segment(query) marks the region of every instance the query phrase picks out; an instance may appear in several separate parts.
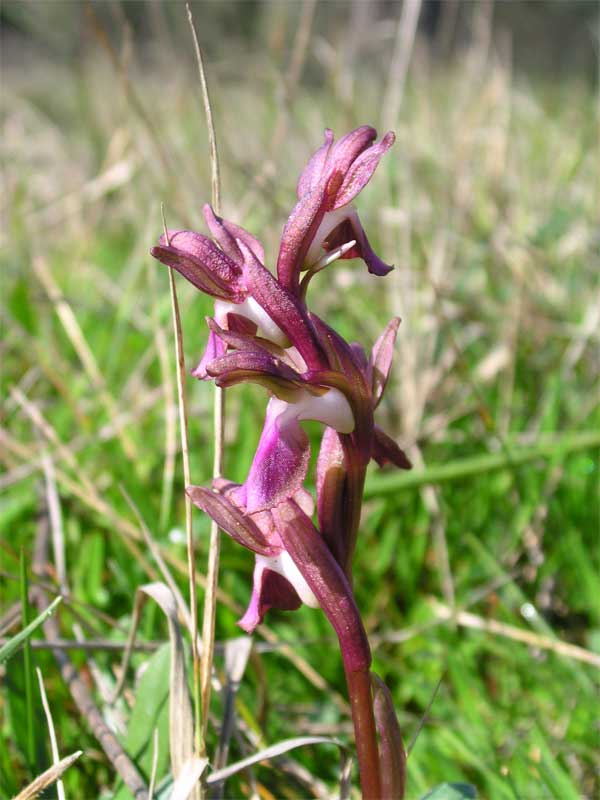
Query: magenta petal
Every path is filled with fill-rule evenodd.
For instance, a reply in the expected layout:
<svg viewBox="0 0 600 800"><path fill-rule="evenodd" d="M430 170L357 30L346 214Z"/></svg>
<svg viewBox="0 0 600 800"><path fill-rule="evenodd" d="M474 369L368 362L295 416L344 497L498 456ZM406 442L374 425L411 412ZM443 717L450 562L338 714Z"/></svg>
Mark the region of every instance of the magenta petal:
<svg viewBox="0 0 600 800"><path fill-rule="evenodd" d="M206 371L206 367L208 364L224 355L226 351L226 344L214 331L210 330L205 351L198 365L192 370L191 374L195 377L201 380L205 380L209 377Z"/></svg>
<svg viewBox="0 0 600 800"><path fill-rule="evenodd" d="M404 797L406 781L406 754L404 748L400 729L393 705L393 701L389 689L375 673L371 673L373 693L373 707L376 724L380 739L380 766L382 797L390 800Z"/></svg>
<svg viewBox="0 0 600 800"><path fill-rule="evenodd" d="M346 472L343 446L339 435L333 428L327 427L324 431L317 461L316 479L317 497L317 509L319 529L329 548L338 563L343 567L346 563L345 532L345 512L348 507L346 493L347 489Z"/></svg>
<svg viewBox="0 0 600 800"><path fill-rule="evenodd" d="M333 146L328 165L332 171L338 170L344 175L347 173L353 163L365 149L369 147L376 137L377 133L373 127L365 125L358 128L350 132L338 140Z"/></svg>
<svg viewBox="0 0 600 800"><path fill-rule="evenodd" d="M400 317L395 317L390 321L381 335L374 344L371 355L371 377L374 408L378 405L385 389L391 368L394 352L394 347L400 321Z"/></svg>
<svg viewBox="0 0 600 800"><path fill-rule="evenodd" d="M279 282L282 286L295 294L298 290L300 274L307 254L324 216L332 201L332 197L328 190L328 183L327 179L319 184L310 192L302 196L292 211L283 230L277 264L277 273Z"/></svg>
<svg viewBox="0 0 600 800"><path fill-rule="evenodd" d="M272 556L280 552L281 548L269 541L256 523L245 514L227 497L219 492L196 486L188 486L186 492L194 504L206 513L217 523L219 527L240 544L256 553L267 556Z"/></svg>
<svg viewBox="0 0 600 800"><path fill-rule="evenodd" d="M405 453L392 438L387 435L379 426L375 425L373 433L373 443L371 456L377 463L381 467L389 463L393 464L399 468L409 470L412 468L412 464Z"/></svg>
<svg viewBox="0 0 600 800"><path fill-rule="evenodd" d="M292 293L286 290L274 277L254 256L241 242L245 257L244 275L251 295L258 302L273 321L286 335L302 356L308 367L316 369L325 364L311 325L299 302Z"/></svg>
<svg viewBox="0 0 600 800"><path fill-rule="evenodd" d="M298 180L297 187L297 196L301 198L314 189L322 175L334 138L333 130L327 128L325 131L325 140L323 145L313 154Z"/></svg>
<svg viewBox="0 0 600 800"><path fill-rule="evenodd" d="M297 419L281 410L284 403L273 398L269 403L264 427L254 459L244 486L246 490L246 504L248 513L253 513L273 507L299 490L306 476L310 454L309 441L307 436L300 426Z"/></svg>
<svg viewBox="0 0 600 800"><path fill-rule="evenodd" d="M258 349L254 351L236 351L230 352L211 362L206 365L206 373L215 379L217 385L225 388L246 381L253 382L263 386L274 393L280 398L289 402L293 402L302 386L300 376L290 367L266 351Z"/></svg>
<svg viewBox="0 0 600 800"><path fill-rule="evenodd" d="M295 564L318 601L338 636L345 666L349 672L360 671L368 669L371 659L367 637L354 598L351 588L341 568L311 521L292 500L275 507L272 513L283 544Z"/></svg>
<svg viewBox="0 0 600 800"><path fill-rule="evenodd" d="M244 316L231 311L226 314L227 330L237 333L246 334L246 335L255 336L257 331L257 327L256 323Z"/></svg>
<svg viewBox="0 0 600 800"><path fill-rule="evenodd" d="M261 354L280 359L286 358L286 353L284 349L269 340L256 336L256 324L236 314L228 313L227 318L228 328L224 329L213 319L208 317L207 322L209 329L222 339L229 347L235 350Z"/></svg>
<svg viewBox="0 0 600 800"><path fill-rule="evenodd" d="M249 634L261 623L267 611L272 608L276 608L280 610L297 610L302 603L296 591L286 578L267 568L262 564L257 563L254 568L253 583L253 588L249 605L243 617L238 621L238 625Z"/></svg>
<svg viewBox="0 0 600 800"><path fill-rule="evenodd" d="M151 254L161 262L178 271L190 282L199 289L212 296L236 302L242 302L246 294L241 282L241 269L229 258L209 239L201 234L190 231L175 231L169 233L169 245L162 235L157 246L151 249Z"/></svg>
<svg viewBox="0 0 600 800"><path fill-rule="evenodd" d="M356 244L355 248L367 266L369 273L379 276L385 276L393 269L393 265L388 265L374 253L372 249L356 212L354 211L348 216L351 223Z"/></svg>
<svg viewBox="0 0 600 800"><path fill-rule="evenodd" d="M260 261L264 264L264 249L259 240L243 228L216 215L209 204L204 204L203 213L208 227L213 237L227 256L237 263L243 261L243 256L235 240L240 239L249 247Z"/></svg>
<svg viewBox="0 0 600 800"><path fill-rule="evenodd" d="M342 184L336 195L334 209L337 209L351 202L360 192L369 181L376 169L381 158L393 144L395 140L394 132L388 132L381 142L370 147L360 154L353 162L345 174Z"/></svg>

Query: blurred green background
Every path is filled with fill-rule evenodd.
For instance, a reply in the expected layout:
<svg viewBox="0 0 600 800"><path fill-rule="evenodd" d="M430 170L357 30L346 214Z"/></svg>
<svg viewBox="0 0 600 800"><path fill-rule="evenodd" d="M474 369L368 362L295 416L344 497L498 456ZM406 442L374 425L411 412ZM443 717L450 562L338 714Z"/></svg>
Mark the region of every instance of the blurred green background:
<svg viewBox="0 0 600 800"><path fill-rule="evenodd" d="M345 336L370 346L392 315L403 317L392 379L378 417L408 450L416 467L408 476L371 470L355 567L355 592L373 643L376 670L391 688L409 753L407 798L414 800L443 780L473 783L482 798L593 798L598 790L598 460L599 200L597 80L598 6L593 2L224 2L192 3L209 80L222 169L223 214L261 237L273 268L281 229L295 201L295 179L328 125L339 135L362 123L396 130L397 140L357 204L376 252L397 268L385 281L370 277L359 262L339 262L313 281L310 305ZM170 226L204 229L200 210L211 194L206 127L185 4L177 2L24 2L2 4L3 194L2 264L1 637L10 637L21 626L19 556L23 551L31 585L66 594L58 618L62 635L120 643L126 640L136 589L158 573L120 488L133 498L186 596L183 483L177 428L174 349L167 275L147 253L161 231L161 202ZM341 663L331 631L321 613L305 608L293 614L270 613L240 686L238 710L245 732L232 745L231 759L285 737L314 733L351 738ZM161 653L137 652L124 701L109 710L105 691L114 684L121 653L107 647L69 651L100 708L147 779L154 723L163 735L158 778L166 773L168 662ZM22 653L2 669L0 795L10 797L52 763L37 683L29 702L25 694ZM128 797L61 679L55 660L42 641L31 652L42 671L62 756L81 748L85 755L64 775L67 797ZM257 767L258 796L265 798L324 796L335 789L339 762L330 747L295 750L291 767ZM228 391L225 475L243 481L258 438L266 396L254 387ZM253 560L245 550L223 540L216 638L221 642L240 634L235 622L248 598ZM212 462L212 391L190 377L187 385L193 482L209 482ZM66 578L52 561L32 575L49 487L57 486L66 555ZM188 369L202 353L211 302L178 280ZM168 629L160 611L147 607L138 640L166 641ZM195 514L199 573L206 565L208 521ZM225 797L251 797L252 785L247 776L228 782ZM140 676L145 665L163 689L149 694ZM289 660L286 643L314 669L313 675ZM144 703L153 722L135 721Z"/></svg>

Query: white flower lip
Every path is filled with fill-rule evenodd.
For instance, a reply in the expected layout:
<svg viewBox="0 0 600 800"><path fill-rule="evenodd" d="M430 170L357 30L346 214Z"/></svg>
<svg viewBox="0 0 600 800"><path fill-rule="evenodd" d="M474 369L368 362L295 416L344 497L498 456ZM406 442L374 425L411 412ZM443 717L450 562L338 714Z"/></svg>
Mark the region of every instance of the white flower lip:
<svg viewBox="0 0 600 800"><path fill-rule="evenodd" d="M354 209L351 203L334 210L326 212L309 248L308 252L305 259L306 264L310 267L318 261L322 255L321 251L323 242L340 223L352 216Z"/></svg>
<svg viewBox="0 0 600 800"><path fill-rule="evenodd" d="M277 573L287 579L294 588L303 603L312 608L318 608L320 604L296 565L287 551L282 551L279 555L272 557L256 554L256 563L257 567L270 570Z"/></svg>
<svg viewBox="0 0 600 800"><path fill-rule="evenodd" d="M298 389L295 402L291 403L273 397L270 402L270 412L273 416L277 416L280 425L285 425L290 420L294 418L299 421L308 420L315 420L335 429L339 433L349 434L354 430L355 424L354 416L348 400L342 392L334 388L329 388L323 395L314 395L306 390Z"/></svg>
<svg viewBox="0 0 600 800"><path fill-rule="evenodd" d="M244 302L237 304L225 300L215 299L215 318L218 324L222 326L225 325L227 313L234 313L244 317L256 324L258 328L258 335L275 343L283 347L289 344L287 337L255 299L248 296Z"/></svg>

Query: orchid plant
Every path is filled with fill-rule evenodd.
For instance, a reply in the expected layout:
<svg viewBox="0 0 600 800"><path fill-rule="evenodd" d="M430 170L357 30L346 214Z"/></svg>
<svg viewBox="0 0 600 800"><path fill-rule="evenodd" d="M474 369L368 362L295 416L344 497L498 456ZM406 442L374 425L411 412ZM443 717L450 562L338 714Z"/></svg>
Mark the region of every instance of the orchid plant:
<svg viewBox="0 0 600 800"><path fill-rule="evenodd" d="M213 380L223 388L251 380L270 392L262 433L246 481L240 485L219 477L210 488L190 486L186 489L193 502L237 542L255 554L251 599L239 625L250 634L270 609L295 610L303 603L323 610L339 639L352 711L362 792L366 800L394 799L404 796L405 754L389 691L371 671L371 651L352 589L352 560L359 528L365 473L370 460L407 469L411 466L404 452L373 420L388 380L399 319L391 319L368 356L360 344L347 342L307 307L307 290L313 277L336 259L362 258L370 273L384 277L392 268L374 254L353 203L396 138L391 132L377 143L375 129L363 125L335 142L332 130L326 130L324 143L311 157L297 184L297 202L284 228L274 276L266 267L263 245L243 228L217 216L208 204L203 211L212 239L193 231L166 231L151 255L181 274L197 288L215 298L214 316L207 319L209 331L207 347L193 374L201 380ZM313 496L304 488L310 456L309 440L300 423L304 420L318 420L324 427L316 468L316 524Z"/></svg>

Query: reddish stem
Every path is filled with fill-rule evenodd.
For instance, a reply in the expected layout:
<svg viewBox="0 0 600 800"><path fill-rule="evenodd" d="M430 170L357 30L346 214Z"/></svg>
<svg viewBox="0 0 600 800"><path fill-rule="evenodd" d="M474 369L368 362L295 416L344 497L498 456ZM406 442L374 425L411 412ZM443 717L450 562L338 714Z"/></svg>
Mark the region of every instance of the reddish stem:
<svg viewBox="0 0 600 800"><path fill-rule="evenodd" d="M374 716L370 673L367 669L359 672L346 670L346 677L352 713L362 795L363 800L381 800L381 786L380 763Z"/></svg>

